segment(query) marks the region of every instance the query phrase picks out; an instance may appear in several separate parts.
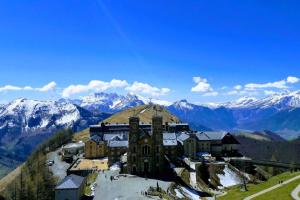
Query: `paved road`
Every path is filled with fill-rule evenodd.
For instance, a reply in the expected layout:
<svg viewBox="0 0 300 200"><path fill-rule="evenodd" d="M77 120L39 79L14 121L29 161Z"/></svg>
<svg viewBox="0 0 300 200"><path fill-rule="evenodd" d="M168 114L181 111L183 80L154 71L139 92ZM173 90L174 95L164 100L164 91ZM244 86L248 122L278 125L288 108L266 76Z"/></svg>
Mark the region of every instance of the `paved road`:
<svg viewBox="0 0 300 200"><path fill-rule="evenodd" d="M54 160L54 164L53 165L49 167L53 174L61 180L66 176L66 172L70 164L67 163L63 161L61 161L59 154L58 156L58 151L60 150L55 150L57 151L51 152L47 155L48 160Z"/></svg>
<svg viewBox="0 0 300 200"><path fill-rule="evenodd" d="M300 195L300 184L292 191L291 195L294 200L300 200L299 193Z"/></svg>
<svg viewBox="0 0 300 200"><path fill-rule="evenodd" d="M300 175L298 176L297 176L288 180L283 182L282 184L278 184L269 188L254 194L250 196L245 198L244 200L252 200L254 198L264 194L271 191L281 187L294 181L300 179Z"/></svg>
<svg viewBox="0 0 300 200"><path fill-rule="evenodd" d="M170 182L159 181L151 179L147 179L135 176L119 177L112 181L110 180L110 176L116 176L118 173L118 171L105 171L104 173L100 172L98 176L96 181L97 185L95 191L95 196L94 200L100 200L104 199L115 200L135 200L148 199L140 193L147 190L151 186L156 187L158 181L160 188L166 191L169 186L170 186ZM148 198L153 199L155 198Z"/></svg>

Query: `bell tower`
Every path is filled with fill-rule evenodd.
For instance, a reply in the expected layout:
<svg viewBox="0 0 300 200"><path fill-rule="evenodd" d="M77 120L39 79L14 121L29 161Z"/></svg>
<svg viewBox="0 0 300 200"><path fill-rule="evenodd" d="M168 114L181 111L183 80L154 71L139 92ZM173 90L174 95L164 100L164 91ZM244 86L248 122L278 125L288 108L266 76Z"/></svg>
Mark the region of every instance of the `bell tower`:
<svg viewBox="0 0 300 200"><path fill-rule="evenodd" d="M138 154L138 144L137 144L139 137L139 118L135 116L133 116L129 118L129 143L127 155L129 157L127 158L128 172L131 174L136 174L138 170L138 158L137 160Z"/></svg>
<svg viewBox="0 0 300 200"><path fill-rule="evenodd" d="M152 142L153 140L152 149L153 149L152 154L152 163L153 175L157 175L161 173L162 173L163 169L164 156L163 145L163 117L156 114L152 118Z"/></svg>

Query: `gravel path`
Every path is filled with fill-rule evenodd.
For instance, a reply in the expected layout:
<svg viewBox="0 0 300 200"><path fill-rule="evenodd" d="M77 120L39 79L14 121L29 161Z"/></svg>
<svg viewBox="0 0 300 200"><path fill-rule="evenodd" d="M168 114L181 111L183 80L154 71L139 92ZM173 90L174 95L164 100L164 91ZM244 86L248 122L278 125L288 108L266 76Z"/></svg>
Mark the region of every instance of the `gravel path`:
<svg viewBox="0 0 300 200"><path fill-rule="evenodd" d="M300 200L299 193L300 195L300 184L292 191L291 195L294 200Z"/></svg>

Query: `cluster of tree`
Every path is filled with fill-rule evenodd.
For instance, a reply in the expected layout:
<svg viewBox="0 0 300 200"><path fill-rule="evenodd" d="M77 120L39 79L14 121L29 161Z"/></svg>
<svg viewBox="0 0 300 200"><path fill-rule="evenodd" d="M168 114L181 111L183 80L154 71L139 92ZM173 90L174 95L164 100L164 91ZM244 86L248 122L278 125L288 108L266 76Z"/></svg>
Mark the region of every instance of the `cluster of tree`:
<svg viewBox="0 0 300 200"><path fill-rule="evenodd" d="M38 147L29 157L23 166L20 173L12 183L8 185L6 189L2 195L8 200L50 200L54 199L54 189L57 182L56 178L54 177L46 163L47 163L47 154L49 151L53 151L63 145L71 141L73 132L69 129L59 131Z"/></svg>

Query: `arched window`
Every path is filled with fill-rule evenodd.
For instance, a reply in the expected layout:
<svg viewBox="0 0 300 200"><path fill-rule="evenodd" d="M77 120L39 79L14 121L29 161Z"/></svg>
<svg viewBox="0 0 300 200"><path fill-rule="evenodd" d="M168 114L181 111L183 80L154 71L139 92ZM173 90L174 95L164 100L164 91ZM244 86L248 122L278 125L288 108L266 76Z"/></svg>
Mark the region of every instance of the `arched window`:
<svg viewBox="0 0 300 200"><path fill-rule="evenodd" d="M134 145L133 149L133 153L136 153L136 147Z"/></svg>
<svg viewBox="0 0 300 200"><path fill-rule="evenodd" d="M143 156L144 155L149 155L150 153L150 146L146 145L142 147Z"/></svg>

